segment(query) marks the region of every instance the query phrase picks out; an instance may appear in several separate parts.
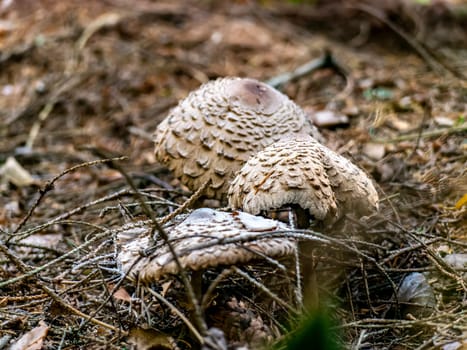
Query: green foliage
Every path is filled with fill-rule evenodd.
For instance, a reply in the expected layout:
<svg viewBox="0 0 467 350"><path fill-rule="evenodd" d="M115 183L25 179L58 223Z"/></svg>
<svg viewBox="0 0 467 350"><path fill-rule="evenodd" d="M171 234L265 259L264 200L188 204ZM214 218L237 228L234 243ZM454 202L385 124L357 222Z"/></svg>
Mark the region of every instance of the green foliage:
<svg viewBox="0 0 467 350"><path fill-rule="evenodd" d="M343 349L337 341L338 335L337 331L333 329L333 325L328 313L323 309L314 311L311 313L301 321L297 329L291 332L284 342L276 345L275 349L298 350L306 349L311 350L339 350Z"/></svg>
<svg viewBox="0 0 467 350"><path fill-rule="evenodd" d="M388 100L392 99L394 94L392 90L387 88L381 87L377 87L372 89L368 89L363 92L363 96L368 100Z"/></svg>

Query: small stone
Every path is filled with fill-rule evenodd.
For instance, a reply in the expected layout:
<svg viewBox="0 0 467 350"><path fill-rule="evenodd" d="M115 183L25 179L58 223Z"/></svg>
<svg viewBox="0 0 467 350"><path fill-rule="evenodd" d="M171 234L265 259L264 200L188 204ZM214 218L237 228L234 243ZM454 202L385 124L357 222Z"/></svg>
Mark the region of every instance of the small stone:
<svg viewBox="0 0 467 350"><path fill-rule="evenodd" d="M372 160L376 161L380 160L384 157L385 153L385 148L384 144L376 143L366 143L363 147L362 152L368 157Z"/></svg>
<svg viewBox="0 0 467 350"><path fill-rule="evenodd" d="M339 125L347 125L349 122L349 118L345 115L337 113L333 111L327 110L322 110L324 111L319 111L311 115L311 118L314 124L319 127L331 127Z"/></svg>

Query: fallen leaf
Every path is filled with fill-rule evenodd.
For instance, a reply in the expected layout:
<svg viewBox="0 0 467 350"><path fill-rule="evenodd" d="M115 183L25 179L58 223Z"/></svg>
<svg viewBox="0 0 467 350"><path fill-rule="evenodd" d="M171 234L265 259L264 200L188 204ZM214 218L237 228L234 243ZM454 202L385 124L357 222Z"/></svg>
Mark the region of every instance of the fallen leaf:
<svg viewBox="0 0 467 350"><path fill-rule="evenodd" d="M167 335L163 333L153 329L132 328L130 331L129 342L134 345L136 349L140 350L159 349L163 350L166 349L170 350L175 348L173 344L173 339Z"/></svg>
<svg viewBox="0 0 467 350"><path fill-rule="evenodd" d="M131 297L127 291L123 288L119 288L113 295L114 298L118 300L123 300L121 301L129 302L131 301Z"/></svg>
<svg viewBox="0 0 467 350"><path fill-rule="evenodd" d="M172 281L170 280L168 281L164 283L163 282L162 288L161 295L165 297L167 292L170 287L172 283Z"/></svg>
<svg viewBox="0 0 467 350"><path fill-rule="evenodd" d="M460 199L456 202L455 207L456 209L460 209L463 206L467 204L467 193L463 195L461 199Z"/></svg>
<svg viewBox="0 0 467 350"><path fill-rule="evenodd" d="M10 350L40 350L42 347L43 341L47 335L49 328L43 321L39 321L39 326L24 334L10 347Z"/></svg>
<svg viewBox="0 0 467 350"><path fill-rule="evenodd" d="M5 180L10 182L16 186L21 187L28 186L34 183L34 180L28 171L19 164L14 157L8 157L8 158L4 165L0 167L0 174Z"/></svg>
<svg viewBox="0 0 467 350"><path fill-rule="evenodd" d="M20 241L21 243L39 247L50 248L56 248L64 236L60 233L56 234L35 234L31 235Z"/></svg>

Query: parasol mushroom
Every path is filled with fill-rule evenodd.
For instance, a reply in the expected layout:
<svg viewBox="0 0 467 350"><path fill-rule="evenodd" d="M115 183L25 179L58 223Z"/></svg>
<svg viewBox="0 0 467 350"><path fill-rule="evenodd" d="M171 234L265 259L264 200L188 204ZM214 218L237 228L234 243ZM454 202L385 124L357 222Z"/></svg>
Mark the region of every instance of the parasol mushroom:
<svg viewBox="0 0 467 350"><path fill-rule="evenodd" d="M180 222L166 227L167 233L180 261L182 267L188 270L196 271L221 265L233 265L247 262L267 256L271 258L292 255L296 246L295 240L279 237L269 237L235 243L223 243L222 239L260 234L270 231L279 230L289 230L285 224L277 221L240 212L229 213L206 208L202 208L194 211ZM156 239L156 246L150 248L150 239L148 235L151 230L147 224L137 225L132 225L123 228L118 234L118 241L120 249L117 259L121 271L126 274L132 280L148 283L161 279L165 275L175 274L179 272L173 257L164 241ZM145 257L141 257L141 251L149 249L153 252Z"/></svg>
<svg viewBox="0 0 467 350"><path fill-rule="evenodd" d="M295 206L309 213L311 217L327 226L334 224L348 214L359 216L368 215L378 209L378 195L371 181L364 172L348 160L334 152L310 137L302 136L294 140L290 139L283 140L272 145L259 152L248 160L231 184L228 192L229 204L233 209L241 209L254 215L287 206ZM305 225L298 225L306 229L308 220Z"/></svg>
<svg viewBox="0 0 467 350"><path fill-rule="evenodd" d="M363 171L346 159L332 151L312 138L303 136L295 139L286 139L267 147L250 158L237 174L228 191L229 206L235 209L239 208L252 214L257 214L283 208L290 208L289 214L295 215L291 227L309 228L311 218L326 228L339 222L344 222L343 218L348 214L360 216L370 214L378 208L378 195L371 181ZM303 268L303 293L306 307L314 307L317 303L317 288L312 277L315 264L312 251L316 248L314 242L299 242L299 251L303 253L300 260ZM297 267L297 276L301 275Z"/></svg>
<svg viewBox="0 0 467 350"><path fill-rule="evenodd" d="M159 125L154 135L156 160L167 166L182 183L192 190L199 188L208 180L212 181L204 194L208 198L221 199L225 197L229 183L237 171L253 154L287 135L309 134L319 139L321 136L314 126L310 123L304 111L284 94L266 84L253 79L229 77L210 81L191 93L177 105Z"/></svg>

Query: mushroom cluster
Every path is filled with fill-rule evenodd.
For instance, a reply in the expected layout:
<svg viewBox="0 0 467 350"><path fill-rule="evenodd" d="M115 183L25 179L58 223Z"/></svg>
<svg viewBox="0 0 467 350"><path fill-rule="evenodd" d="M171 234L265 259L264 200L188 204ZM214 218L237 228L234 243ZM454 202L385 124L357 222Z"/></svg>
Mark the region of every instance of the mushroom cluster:
<svg viewBox="0 0 467 350"><path fill-rule="evenodd" d="M299 219L298 228L308 228L311 219L325 227L333 225L350 214L359 217L376 212L378 205L378 195L371 181L363 171L346 159L323 145L321 135L309 121L304 111L285 95L273 88L254 79L230 77L210 81L191 93L177 105L159 125L155 133L155 154L158 161L166 165L183 184L194 191L206 183L210 183L204 192L206 198L227 199L231 210L240 210L255 215L262 214L267 215L270 211L290 207ZM185 230L188 236L176 243L182 250L197 245L200 239L206 239L206 228L213 239L231 237L232 233L238 234L238 222L234 224L231 214L211 211L202 212L195 212L181 226L171 232L172 237L183 237ZM229 263L227 252L248 256L247 250L229 245L223 248L203 249L193 264L208 265L210 260ZM151 261L150 272L141 272L145 276L157 277L166 270L174 274L176 264L166 262L171 259L170 252L158 249L158 258ZM222 218L222 230L212 231L208 229L216 222L216 218ZM133 245L149 242L128 243L127 248L131 251L136 251ZM180 258L189 265L189 256Z"/></svg>
<svg viewBox="0 0 467 350"><path fill-rule="evenodd" d="M230 77L210 81L191 93L177 105L159 125L155 133L155 156L160 163L165 164L182 183L192 190L196 190L210 179L210 184L204 194L207 198L224 199L229 185L235 174L248 159L257 152L288 135L308 134L320 140L320 134L308 120L304 111L285 95L270 86L256 80Z"/></svg>
<svg viewBox="0 0 467 350"><path fill-rule="evenodd" d="M117 234L119 249L117 259L121 272L131 280L149 284L168 275L178 274L180 268L192 271L192 281L200 281L200 271L210 267L246 263L259 259L269 260L284 256L298 256L298 251L307 246L283 234L278 236L275 231L287 232L296 227L308 229L311 219L328 227L334 225L349 214L360 216L371 214L378 207L378 195L371 181L361 169L323 145L321 135L308 120L304 111L286 96L268 85L252 79L222 78L205 84L182 100L158 126L154 136L156 159L169 168L182 184L193 190L204 189L205 197L229 202L230 212L204 208L195 210L188 215L179 215L169 224L164 227L169 241L151 235L151 226L146 223L123 227ZM298 223L287 224L257 215L292 207ZM300 300L300 266L296 264L297 300ZM305 267L305 295L310 285Z"/></svg>

